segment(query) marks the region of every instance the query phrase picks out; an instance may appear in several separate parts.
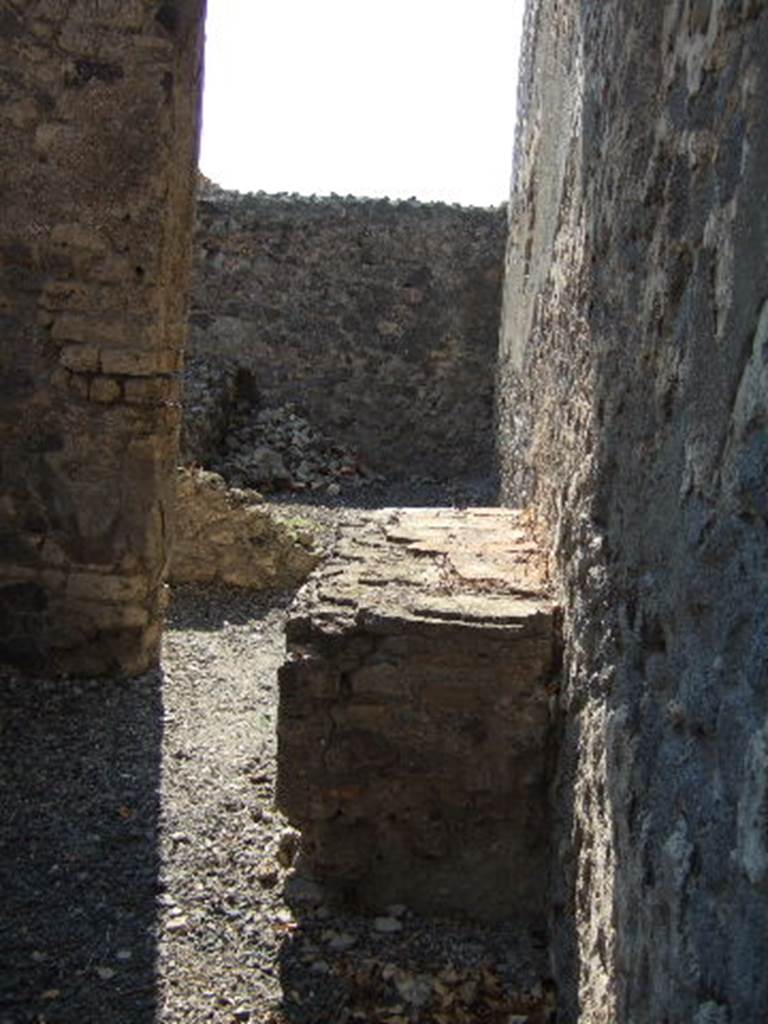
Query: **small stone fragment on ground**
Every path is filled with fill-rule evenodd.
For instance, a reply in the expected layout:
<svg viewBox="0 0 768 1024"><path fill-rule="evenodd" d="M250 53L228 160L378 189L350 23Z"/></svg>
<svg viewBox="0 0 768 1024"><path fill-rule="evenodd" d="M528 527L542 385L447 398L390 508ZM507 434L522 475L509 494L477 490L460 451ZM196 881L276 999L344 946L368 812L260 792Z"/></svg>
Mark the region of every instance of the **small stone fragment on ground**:
<svg viewBox="0 0 768 1024"><path fill-rule="evenodd" d="M401 930L403 926L401 921L393 917L378 917L374 919L374 928L377 932L384 933L393 933Z"/></svg>
<svg viewBox="0 0 768 1024"><path fill-rule="evenodd" d="M316 906L322 903L324 896L323 887L317 882L303 878L297 875L292 875L286 879L284 890L285 899L291 902L303 903Z"/></svg>
<svg viewBox="0 0 768 1024"><path fill-rule="evenodd" d="M301 835L296 829L290 828L284 830L281 834L278 841L278 848L276 856L279 864L286 868L291 867L299 850Z"/></svg>
<svg viewBox="0 0 768 1024"><path fill-rule="evenodd" d="M330 949L336 952L342 952L350 948L355 945L357 941L357 937L346 932L340 933L330 933L331 936L328 941L328 945Z"/></svg>
<svg viewBox="0 0 768 1024"><path fill-rule="evenodd" d="M259 869L257 877L262 886L266 888L271 888L277 884L279 877L279 870L277 865L269 861Z"/></svg>

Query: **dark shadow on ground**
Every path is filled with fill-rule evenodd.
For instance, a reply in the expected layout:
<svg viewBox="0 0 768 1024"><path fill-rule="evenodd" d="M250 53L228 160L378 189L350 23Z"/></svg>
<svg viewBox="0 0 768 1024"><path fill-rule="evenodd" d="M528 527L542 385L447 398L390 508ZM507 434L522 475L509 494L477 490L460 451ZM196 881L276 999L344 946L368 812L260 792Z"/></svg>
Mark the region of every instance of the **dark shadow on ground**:
<svg viewBox="0 0 768 1024"><path fill-rule="evenodd" d="M445 1024L446 1020L460 1024L506 1024L516 1018L532 1024L551 1024L554 1001L548 975L545 940L512 920L490 924L445 917L427 918L397 907L397 931L378 930L377 919L355 908L317 899L324 890L312 882L295 877L286 884L285 895L295 920L286 925L278 959L283 999L280 1019L295 1024L352 1024L353 1020L376 1024ZM392 926L393 917L386 916L378 924Z"/></svg>
<svg viewBox="0 0 768 1024"><path fill-rule="evenodd" d="M128 681L45 681L0 674L0 1024L89 1024L97 1022L152 1024L159 1006L156 985L156 902L161 889L158 846L160 761L163 726L162 677L159 671Z"/></svg>
<svg viewBox="0 0 768 1024"><path fill-rule="evenodd" d="M445 481L439 481L423 478L414 478L399 480L384 480L363 485L343 485L339 495L329 495L326 489L314 491L277 491L265 495L267 500L276 504L288 503L293 504L319 505L331 507L351 507L370 510L387 507L494 507L499 505L499 485L495 474Z"/></svg>
<svg viewBox="0 0 768 1024"><path fill-rule="evenodd" d="M172 598L166 618L167 629L211 631L216 631L229 624L242 625L263 620L272 610L288 607L295 594L295 590L265 591L253 591L217 583L205 584L175 584L172 588Z"/></svg>

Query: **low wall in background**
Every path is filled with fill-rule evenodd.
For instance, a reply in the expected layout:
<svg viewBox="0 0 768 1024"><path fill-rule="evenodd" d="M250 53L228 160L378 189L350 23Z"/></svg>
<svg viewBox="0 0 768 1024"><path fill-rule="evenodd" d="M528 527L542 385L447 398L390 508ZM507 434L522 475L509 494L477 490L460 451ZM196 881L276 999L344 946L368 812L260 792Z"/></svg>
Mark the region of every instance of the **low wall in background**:
<svg viewBox="0 0 768 1024"><path fill-rule="evenodd" d="M493 469L493 393L506 222L506 210L337 197L317 198L228 192L206 184L200 191L189 357L233 364L250 373L254 396L263 407L294 402L315 427L354 449L377 471L392 476L419 474L445 479L466 474L488 474Z"/></svg>

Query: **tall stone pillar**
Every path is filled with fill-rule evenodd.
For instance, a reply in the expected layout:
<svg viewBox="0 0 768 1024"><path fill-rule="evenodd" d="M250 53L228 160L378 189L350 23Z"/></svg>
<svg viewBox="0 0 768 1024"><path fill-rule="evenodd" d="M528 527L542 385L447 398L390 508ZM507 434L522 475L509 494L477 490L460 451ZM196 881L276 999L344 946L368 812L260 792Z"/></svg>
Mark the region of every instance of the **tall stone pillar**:
<svg viewBox="0 0 768 1024"><path fill-rule="evenodd" d="M58 673L137 673L156 661L159 649L164 577L172 519L174 466L179 414L177 376L183 341L199 115L205 0L29 0L5 3L0 12L0 568L0 662Z"/></svg>

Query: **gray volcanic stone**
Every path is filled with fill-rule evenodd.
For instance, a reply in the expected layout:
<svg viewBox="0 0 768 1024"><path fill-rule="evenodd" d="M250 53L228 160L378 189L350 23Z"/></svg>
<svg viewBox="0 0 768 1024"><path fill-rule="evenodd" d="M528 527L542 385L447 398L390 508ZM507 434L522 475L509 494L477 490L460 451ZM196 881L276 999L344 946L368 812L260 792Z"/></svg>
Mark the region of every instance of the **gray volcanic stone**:
<svg viewBox="0 0 768 1024"><path fill-rule="evenodd" d="M302 834L300 866L336 891L381 911L397 901L422 911L458 912L488 920L513 914L530 922L544 918L548 847L549 686L553 672L554 610L544 588L539 554L528 533L524 514L507 509L433 510L383 510L344 528L334 555L313 575L299 594L287 626L289 658L280 670L278 805Z"/></svg>
<svg viewBox="0 0 768 1024"><path fill-rule="evenodd" d="M754 1L529 1L526 21L519 142L500 354L499 448L504 492L510 503L533 505L552 543L552 581L564 604L561 722L552 885L552 960L558 983L558 1020L620 1023L765 1024L768 1014L768 455L768 4Z"/></svg>
<svg viewBox="0 0 768 1024"><path fill-rule="evenodd" d="M228 360L252 376L260 407L279 407L294 402L317 430L359 454L375 471L392 477L430 473L443 480L470 472L489 473L494 465L493 418L494 375L507 222L505 208L485 209L425 203L331 197L317 198L229 192L205 183L198 200L197 252L189 342L189 354L211 360Z"/></svg>

